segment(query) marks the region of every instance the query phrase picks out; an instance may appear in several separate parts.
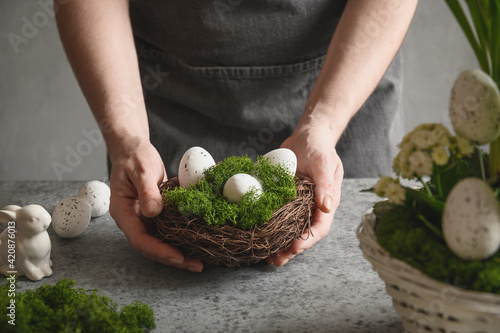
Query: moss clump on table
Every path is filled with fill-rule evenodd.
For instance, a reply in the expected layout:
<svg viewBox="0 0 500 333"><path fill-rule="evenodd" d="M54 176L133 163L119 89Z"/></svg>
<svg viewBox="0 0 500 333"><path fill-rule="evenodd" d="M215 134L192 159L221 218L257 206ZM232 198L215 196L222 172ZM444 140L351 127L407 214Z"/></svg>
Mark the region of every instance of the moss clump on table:
<svg viewBox="0 0 500 333"><path fill-rule="evenodd" d="M374 205L374 212L377 217L375 232L378 242L391 256L406 262L434 279L465 289L500 294L500 251L490 258L482 261L465 261L457 257L450 251L445 242L434 233L415 215L415 211L411 207L396 205L383 201Z"/></svg>
<svg viewBox="0 0 500 333"><path fill-rule="evenodd" d="M36 289L15 293L15 326L8 323L11 318L4 314L0 318L0 332L9 332L39 333L48 332L108 332L112 333L121 332L143 332L155 328L154 315L152 309L144 303L136 302L125 306L118 312L116 302L105 296L99 295L96 290L86 290L79 288L75 288L76 282L66 279L58 281L55 286L43 285ZM10 304L9 289L11 284L8 282L0 286L0 308L5 310Z"/></svg>
<svg viewBox="0 0 500 333"><path fill-rule="evenodd" d="M256 162L246 156L236 157L232 156L222 162L206 170L204 179L186 189L178 187L163 192L165 202L175 205L184 216L197 216L203 218L208 225L214 227L219 227L223 225L232 225L247 230L264 223L270 219L274 211L295 198L297 194L294 177L288 173L286 169L280 165L276 166L269 163L268 159L259 156ZM262 181L264 191L257 200L254 196L254 191L249 191L238 204L229 202L223 197L223 189L226 182L230 177L239 173L249 174Z"/></svg>

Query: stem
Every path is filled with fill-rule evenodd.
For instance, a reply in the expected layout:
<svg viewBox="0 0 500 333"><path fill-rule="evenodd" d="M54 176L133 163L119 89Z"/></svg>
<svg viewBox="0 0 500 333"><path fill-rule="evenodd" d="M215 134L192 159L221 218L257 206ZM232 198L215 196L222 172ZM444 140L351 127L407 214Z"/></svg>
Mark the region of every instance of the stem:
<svg viewBox="0 0 500 333"><path fill-rule="evenodd" d="M500 138L497 138L496 140L491 143L490 144L490 158L489 162L490 178L492 183L496 183L498 179L498 177L500 173Z"/></svg>
<svg viewBox="0 0 500 333"><path fill-rule="evenodd" d="M486 181L485 167L484 164L483 155L481 151L480 151L478 155L480 165L482 180L485 181Z"/></svg>
<svg viewBox="0 0 500 333"><path fill-rule="evenodd" d="M494 160L495 160L496 152L496 148L497 144L496 140L489 144L490 151L489 158L489 173L490 179L494 184L495 180L496 168Z"/></svg>
<svg viewBox="0 0 500 333"><path fill-rule="evenodd" d="M437 236L442 239L444 238L443 233L435 226L422 214L417 214L418 218Z"/></svg>
<svg viewBox="0 0 500 333"><path fill-rule="evenodd" d="M440 173L436 173L435 177L436 181L437 190L438 192L438 196L441 198L443 198L443 193L441 181Z"/></svg>
<svg viewBox="0 0 500 333"><path fill-rule="evenodd" d="M431 191L427 183L423 181L423 179L419 177L418 180L422 183L424 188L429 196L431 197L433 196Z"/></svg>

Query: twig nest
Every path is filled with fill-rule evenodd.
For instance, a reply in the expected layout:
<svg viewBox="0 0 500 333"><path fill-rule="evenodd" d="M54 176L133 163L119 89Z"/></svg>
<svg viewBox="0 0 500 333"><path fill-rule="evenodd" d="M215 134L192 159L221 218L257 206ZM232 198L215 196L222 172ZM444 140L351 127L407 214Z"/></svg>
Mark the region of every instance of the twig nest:
<svg viewBox="0 0 500 333"><path fill-rule="evenodd" d="M453 86L450 98L449 114L452 125L457 135L471 140L473 143L481 145L489 143L496 139L500 133L500 94L497 86L490 76L480 70L476 69L462 72Z"/></svg>
<svg viewBox="0 0 500 333"><path fill-rule="evenodd" d="M442 224L443 234L446 242L451 251L460 258L466 260L481 260L486 259L496 253L500 246L500 208L497 200L490 186L478 178L466 178L455 185L447 197L442 219Z"/></svg>
<svg viewBox="0 0 500 333"><path fill-rule="evenodd" d="M310 221L315 209L314 185L310 182L305 180L296 180L297 197L274 212L270 220L266 223L249 230L245 230L228 225L215 228L209 226L202 218L196 217L183 216L175 205L165 203L161 214L146 223L150 233L164 242L180 249L187 256L196 257L208 264L218 265L222 264L230 267L245 266L255 263L288 249L294 240L300 238L310 227ZM178 178L172 178L160 186L161 191L168 191L179 185Z"/></svg>

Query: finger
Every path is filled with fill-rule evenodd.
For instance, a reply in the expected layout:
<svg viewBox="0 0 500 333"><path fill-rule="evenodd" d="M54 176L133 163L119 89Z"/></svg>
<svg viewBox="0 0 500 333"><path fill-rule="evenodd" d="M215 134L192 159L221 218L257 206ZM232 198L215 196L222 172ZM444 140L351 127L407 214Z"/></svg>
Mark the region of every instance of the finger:
<svg viewBox="0 0 500 333"><path fill-rule="evenodd" d="M325 213L318 209L317 209L313 215L311 223L311 230L306 232L301 235L301 238L295 240L286 252L284 251L272 257L271 260L277 267L283 266L296 256L302 253L311 247L328 234L334 217L334 212Z"/></svg>
<svg viewBox="0 0 500 333"><path fill-rule="evenodd" d="M330 167L326 167L322 168L317 168L312 176L313 178L313 182L315 185L315 193L317 206L321 211L325 213L329 213L337 207L334 207L335 191L335 173L330 170L334 169Z"/></svg>
<svg viewBox="0 0 500 333"><path fill-rule="evenodd" d="M285 264L296 256L302 253L306 250L310 248L320 240L324 238L329 232L333 219L334 212L326 214L318 209L314 213L311 224L311 230L306 232L301 235L301 238L295 240L287 251L282 252L277 256L273 257L274 264L277 266L281 266Z"/></svg>
<svg viewBox="0 0 500 333"><path fill-rule="evenodd" d="M121 229L134 249L150 257L155 258L156 261L160 260L167 260L173 263L184 264L184 257L179 250L162 242L158 239L148 234L147 228L144 224L138 217L139 206L136 200L132 199L120 198L118 202L114 201L113 207L117 207L120 209L113 209L112 214L113 219L117 222L117 226Z"/></svg>
<svg viewBox="0 0 500 333"><path fill-rule="evenodd" d="M160 260L156 260L154 258L150 259L158 262L169 266L173 266L179 269L186 270L187 270L194 273L201 273L203 270L203 264L199 259L193 258L185 258L184 263L180 264L172 263L167 260L168 261Z"/></svg>
<svg viewBox="0 0 500 333"><path fill-rule="evenodd" d="M319 157L325 159L316 164L323 167L315 168L312 174L315 187L315 193L317 201L317 205L319 209L326 213L336 210L340 201L340 193L344 172L343 165L338 155L333 150L333 154L327 158Z"/></svg>
<svg viewBox="0 0 500 333"><path fill-rule="evenodd" d="M188 270L192 272L201 272L204 266L200 260L193 258L185 258L179 250L162 242L158 239L148 234L147 229L141 220L136 217L139 212L138 201L126 203L125 208L121 211L112 215L115 220L120 222L117 224L124 233L134 249L142 253L147 259L161 263L169 266L173 266L180 269ZM127 201L129 199L121 199Z"/></svg>
<svg viewBox="0 0 500 333"><path fill-rule="evenodd" d="M272 262L276 267L280 267L286 265L289 261L295 257L296 256L292 254L288 251L283 251L285 252L281 252L277 255L271 258Z"/></svg>
<svg viewBox="0 0 500 333"><path fill-rule="evenodd" d="M147 172L134 170L129 177L131 182L136 188L142 215L146 217L154 217L161 213L163 206L162 196L161 195L158 186L164 178L165 173L162 170L162 174L156 178Z"/></svg>

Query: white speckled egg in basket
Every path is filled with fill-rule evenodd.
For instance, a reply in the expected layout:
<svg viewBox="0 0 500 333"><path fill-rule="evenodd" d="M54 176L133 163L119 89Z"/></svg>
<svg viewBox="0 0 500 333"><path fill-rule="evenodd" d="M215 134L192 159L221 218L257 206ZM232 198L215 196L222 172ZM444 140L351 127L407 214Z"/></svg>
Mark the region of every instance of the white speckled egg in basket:
<svg viewBox="0 0 500 333"><path fill-rule="evenodd" d="M258 179L248 174L240 173L232 176L227 180L225 185L223 189L223 195L229 202L238 203L242 200L243 196L251 190L255 190L255 194L256 200L262 193L263 189L261 184Z"/></svg>
<svg viewBox="0 0 500 333"><path fill-rule="evenodd" d="M66 238L72 238L81 234L89 225L91 218L91 209L89 204L85 199L74 196L63 198L57 205L56 205L52 214L52 225L55 232L60 236Z"/></svg>
<svg viewBox="0 0 500 333"><path fill-rule="evenodd" d="M482 260L490 257L496 253L500 246L500 210L498 202L490 186L483 181L477 178L465 178L458 183L453 187L446 200L442 221L443 234L446 242L451 251L459 257L465 260Z"/></svg>
<svg viewBox="0 0 500 333"><path fill-rule="evenodd" d="M185 152L180 162L178 171L178 175L179 185L183 188L188 188L190 184L195 184L202 179L204 179L204 170L210 168L216 164L213 158L210 153L203 148L199 147L192 147Z"/></svg>
<svg viewBox="0 0 500 333"><path fill-rule="evenodd" d="M285 148L278 148L267 153L262 157L269 158L269 163L273 165L277 165L279 164L286 168L291 175L294 176L296 172L297 166L297 158L295 154L292 150Z"/></svg>

